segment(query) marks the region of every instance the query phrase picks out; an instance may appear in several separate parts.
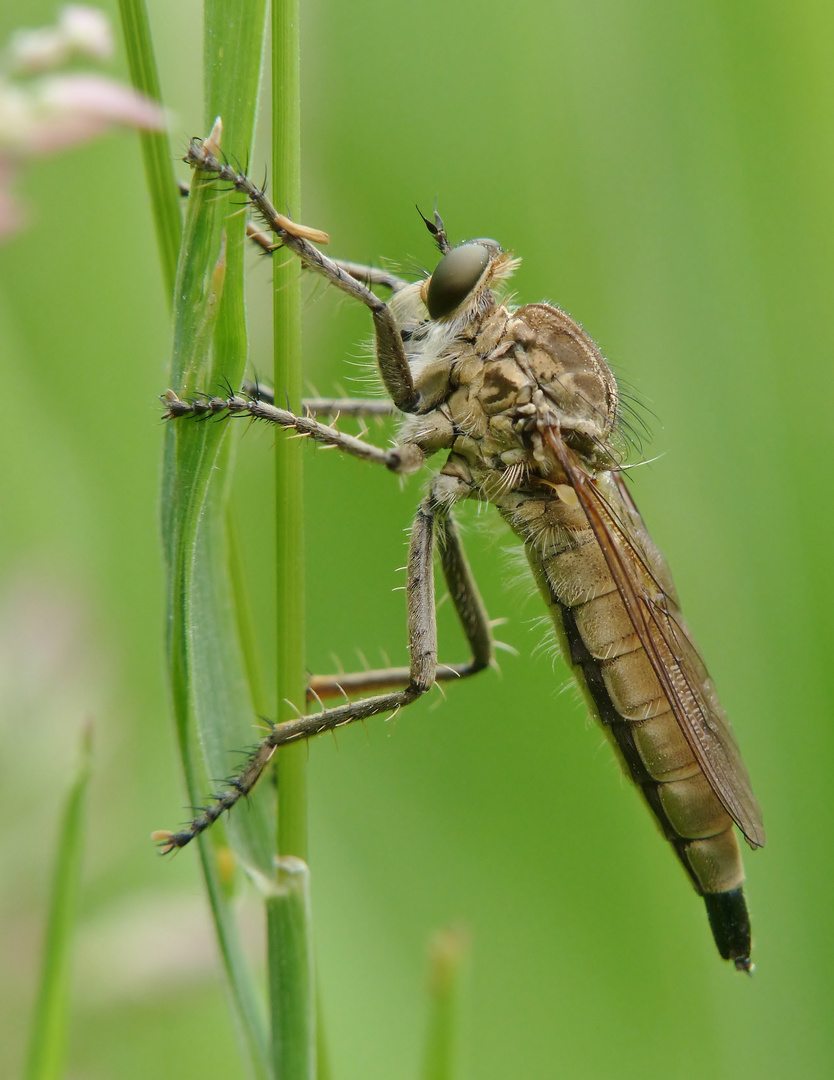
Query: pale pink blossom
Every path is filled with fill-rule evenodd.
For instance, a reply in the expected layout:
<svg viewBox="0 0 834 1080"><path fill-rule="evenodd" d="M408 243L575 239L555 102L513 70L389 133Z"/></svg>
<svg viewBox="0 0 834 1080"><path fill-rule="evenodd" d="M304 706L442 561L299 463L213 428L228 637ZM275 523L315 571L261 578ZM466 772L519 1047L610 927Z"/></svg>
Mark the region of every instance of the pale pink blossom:
<svg viewBox="0 0 834 1080"><path fill-rule="evenodd" d="M100 75L81 72L50 74L46 73L79 56L99 60L112 54L112 41L109 25L103 13L83 5L70 5L63 10L56 26L18 32L12 39L1 69L10 74L0 75L0 238L23 225L21 211L11 192L12 183L27 160L58 152L96 137L117 126L158 130L164 128L165 114L160 105L127 86Z"/></svg>
<svg viewBox="0 0 834 1080"><path fill-rule="evenodd" d="M9 71L15 75L30 75L52 70L76 58L85 58L99 61L108 59L113 55L114 47L109 21L102 11L84 5L68 5L61 10L56 26L17 30L11 37L6 58Z"/></svg>
<svg viewBox="0 0 834 1080"><path fill-rule="evenodd" d="M114 54L114 45L109 22L105 14L99 10L88 6L71 4L65 7L60 14L59 26L68 42L78 55L97 60L108 60Z"/></svg>
<svg viewBox="0 0 834 1080"><path fill-rule="evenodd" d="M5 153L17 158L48 154L91 139L116 126L158 129L164 126L164 112L160 106L129 87L104 77L92 74L71 74L45 77L33 85L22 105L18 96L4 117L3 93L0 89L0 154Z"/></svg>

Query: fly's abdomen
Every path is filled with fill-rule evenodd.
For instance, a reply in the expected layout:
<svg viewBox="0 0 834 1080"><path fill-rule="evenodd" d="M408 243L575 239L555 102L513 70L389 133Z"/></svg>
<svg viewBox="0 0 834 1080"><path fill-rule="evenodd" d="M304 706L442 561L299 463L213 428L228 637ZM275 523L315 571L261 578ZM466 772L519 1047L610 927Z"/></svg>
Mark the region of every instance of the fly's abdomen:
<svg viewBox="0 0 834 1080"><path fill-rule="evenodd" d="M501 511L525 543L530 564L549 609L558 637L593 711L615 745L628 774L639 787L667 839L671 842L698 892L704 896L713 932L722 956L749 964L750 938L746 907L741 889L744 873L732 819L714 792L676 718L667 695L638 636L597 541L581 508L557 499L532 499L517 495L507 499Z"/></svg>
<svg viewBox="0 0 834 1080"><path fill-rule="evenodd" d="M560 618L574 666L579 669L597 713L614 738L633 780L639 785L668 838L674 844L700 892L713 893L738 888L743 880L743 868L732 820L713 791L679 725L643 646L635 642L625 607L617 591L569 607L558 600L553 614ZM606 635L596 635L587 611L598 606L600 600L606 601L611 621ZM604 641L614 627L626 631L617 642ZM550 585L553 577L553 560L544 562L545 578ZM596 544L591 542L588 558L594 558Z"/></svg>

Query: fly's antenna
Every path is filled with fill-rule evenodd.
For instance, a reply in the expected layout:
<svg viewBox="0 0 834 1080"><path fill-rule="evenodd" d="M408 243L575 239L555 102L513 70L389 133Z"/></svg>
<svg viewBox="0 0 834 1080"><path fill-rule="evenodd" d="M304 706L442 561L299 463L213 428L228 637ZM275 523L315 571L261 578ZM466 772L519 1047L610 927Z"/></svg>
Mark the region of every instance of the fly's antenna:
<svg viewBox="0 0 834 1080"><path fill-rule="evenodd" d="M445 255L451 250L451 246L448 240L443 221L437 210L436 200L433 215L433 221L429 221L417 205L417 211L427 228L434 238L441 254Z"/></svg>

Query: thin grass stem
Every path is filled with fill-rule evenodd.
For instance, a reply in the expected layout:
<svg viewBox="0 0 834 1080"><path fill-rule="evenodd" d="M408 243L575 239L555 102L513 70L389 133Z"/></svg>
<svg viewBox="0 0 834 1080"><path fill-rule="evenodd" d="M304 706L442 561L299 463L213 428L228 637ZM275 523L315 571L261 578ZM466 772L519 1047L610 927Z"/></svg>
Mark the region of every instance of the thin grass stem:
<svg viewBox="0 0 834 1080"><path fill-rule="evenodd" d="M305 631L304 602L303 459L299 442L278 438L275 449L276 483L276 564L278 568L277 605L277 644L278 721L294 717L293 705L302 709L306 692L304 652ZM274 0L272 29L273 73L273 186L277 205L285 205L296 220L301 220L299 0ZM301 265L296 258L275 265L273 302L274 320L274 384L276 392L298 410L302 395ZM278 757L278 843L280 854L307 858L307 833L306 746L300 745L280 750Z"/></svg>
<svg viewBox="0 0 834 1080"><path fill-rule="evenodd" d="M229 748L252 742L254 713L242 651L226 528L226 511L234 442L226 437L226 425L169 425L166 435L162 501L163 534L168 574L168 617L170 677L178 739L191 804L205 799L210 777L224 776L229 770ZM240 385L246 363L247 345L243 297L244 220L208 177L195 172L183 230L175 288L174 343L169 385L188 393L214 387L221 378ZM231 6L218 0L206 0L204 50L208 129L216 116L223 116L224 145L245 157L251 147L266 25L265 0ZM260 993L242 951L229 889L216 848L225 841L223 828L199 845L204 876L239 1033L254 1074L264 1079L271 1075L265 1019ZM271 874L274 844L268 809L271 794L267 788L250 799L250 812L230 821L227 833L237 860L253 872Z"/></svg>
<svg viewBox="0 0 834 1080"><path fill-rule="evenodd" d="M300 894L300 881L308 881L307 858L307 746L301 744L278 750L278 816L279 882L289 861L304 868L304 873L287 879L287 886L268 902L268 958L273 1069L276 1076L304 1080L316 1080L316 1034L309 896ZM306 698L304 597L303 462L299 442L278 438L275 450L277 604L277 720L293 717L295 707L302 708ZM273 115L273 182L276 204L286 207L290 215L301 221L299 0L274 0L272 13ZM274 324L274 384L277 395L289 401L291 408L300 409L302 393L301 266L294 259L275 265L273 302Z"/></svg>

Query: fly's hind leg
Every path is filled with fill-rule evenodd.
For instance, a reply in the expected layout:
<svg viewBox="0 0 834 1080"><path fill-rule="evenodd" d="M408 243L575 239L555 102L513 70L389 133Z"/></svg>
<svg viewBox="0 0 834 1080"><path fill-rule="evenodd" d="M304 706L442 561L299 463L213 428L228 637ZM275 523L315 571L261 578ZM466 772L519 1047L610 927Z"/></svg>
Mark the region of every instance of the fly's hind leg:
<svg viewBox="0 0 834 1080"><path fill-rule="evenodd" d="M251 791L278 747L387 712L395 712L414 701L432 687L437 671L437 643L434 589L433 550L438 521L448 513L448 508L430 494L420 504L411 533L407 571L407 622L410 663L402 689L338 706L274 726L253 752L246 766L198 817L180 832L158 832L153 835L164 853L185 846ZM470 598L468 604L460 603L470 611L464 623L477 628L478 661L485 664L489 629L479 601Z"/></svg>
<svg viewBox="0 0 834 1080"><path fill-rule="evenodd" d="M441 565L447 589L471 651L471 658L464 663L438 665L434 676L437 682L451 681L473 675L490 666L493 660L493 641L490 622L463 548L456 525L449 508L449 490L456 501L468 491L463 485L439 475L434 481L429 501L435 508L435 537L439 548ZM406 667L390 667L343 674L318 675L311 678L308 688L308 700L312 701L375 691L406 685L410 677L410 669Z"/></svg>

